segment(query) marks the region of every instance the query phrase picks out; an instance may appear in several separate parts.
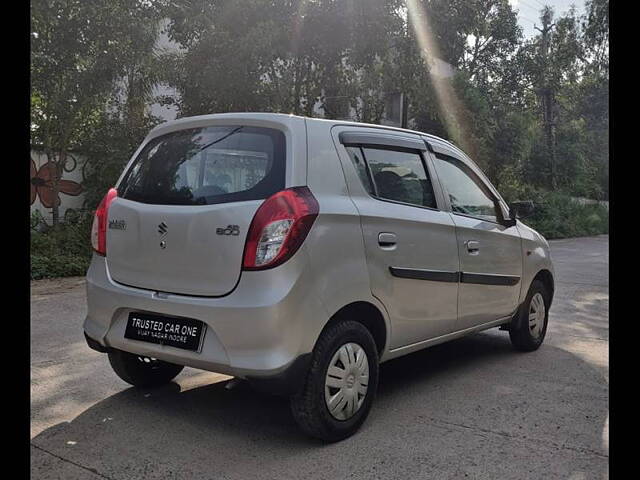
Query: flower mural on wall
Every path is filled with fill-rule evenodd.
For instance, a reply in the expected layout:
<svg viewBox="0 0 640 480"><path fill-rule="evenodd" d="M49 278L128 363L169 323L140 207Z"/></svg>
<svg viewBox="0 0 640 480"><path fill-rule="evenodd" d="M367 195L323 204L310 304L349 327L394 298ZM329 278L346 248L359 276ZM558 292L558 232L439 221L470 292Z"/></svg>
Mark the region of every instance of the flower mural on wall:
<svg viewBox="0 0 640 480"><path fill-rule="evenodd" d="M38 170L33 159L31 157L30 163L31 205L35 202L36 196L45 208L52 208L54 203L59 206L61 202L59 195L54 195L52 183L54 179L57 179L59 193L63 193L67 195L76 196L82 192L82 186L78 183L74 181L62 179L62 172L53 163L49 162L45 163Z"/></svg>

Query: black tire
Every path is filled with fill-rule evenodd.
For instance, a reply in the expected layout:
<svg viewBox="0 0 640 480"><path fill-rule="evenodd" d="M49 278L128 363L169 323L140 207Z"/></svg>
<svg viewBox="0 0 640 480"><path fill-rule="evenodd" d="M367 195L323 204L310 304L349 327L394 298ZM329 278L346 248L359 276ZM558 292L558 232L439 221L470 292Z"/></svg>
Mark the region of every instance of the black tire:
<svg viewBox="0 0 640 480"><path fill-rule="evenodd" d="M133 354L119 350L111 350L108 354L109 361L114 371L121 379L130 384L137 387L152 387L167 384L183 370L183 366L177 365L159 360Z"/></svg>
<svg viewBox="0 0 640 480"><path fill-rule="evenodd" d="M538 280L534 280L530 287L524 302L521 307L519 313L513 319L509 329L509 334L512 344L516 350L530 352L538 349L543 342L545 337L548 324L548 318L550 299L550 295L544 284ZM540 335L533 335L529 322L529 315L533 297L539 293L544 301L544 321Z"/></svg>
<svg viewBox="0 0 640 480"><path fill-rule="evenodd" d="M312 360L301 391L291 397L290 402L293 417L304 432L312 436L328 442L335 442L346 438L354 434L360 427L367 417L375 397L378 383L379 361L376 344L370 332L361 323L347 320L332 325L323 332L317 342L312 354ZM369 370L367 390L361 405L357 411L349 418L345 420L338 420L330 413L325 400L325 378L331 361L337 350L347 343L356 343L366 353Z"/></svg>

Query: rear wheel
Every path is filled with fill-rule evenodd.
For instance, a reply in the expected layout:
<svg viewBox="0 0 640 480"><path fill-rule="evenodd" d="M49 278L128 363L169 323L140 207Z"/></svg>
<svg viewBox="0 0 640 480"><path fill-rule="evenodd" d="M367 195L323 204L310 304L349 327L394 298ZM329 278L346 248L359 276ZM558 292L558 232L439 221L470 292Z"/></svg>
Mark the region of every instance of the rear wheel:
<svg viewBox="0 0 640 480"><path fill-rule="evenodd" d="M146 387L159 386L168 383L180 373L184 367L149 357L133 354L119 350L112 350L108 354L110 364L117 375L126 382L132 385L140 387Z"/></svg>
<svg viewBox="0 0 640 480"><path fill-rule="evenodd" d="M548 318L549 294L544 284L540 280L536 280L532 283L519 315L513 321L509 329L509 333L512 344L517 350L524 351L532 351L538 349L542 343L546 334Z"/></svg>
<svg viewBox="0 0 640 480"><path fill-rule="evenodd" d="M291 407L294 418L301 428L309 435L331 442L339 441L354 434L362 424L368 415L376 392L378 380L378 354L374 340L370 332L360 323L353 321L342 321L328 328L320 337L314 349L310 368L301 391L291 398Z"/></svg>

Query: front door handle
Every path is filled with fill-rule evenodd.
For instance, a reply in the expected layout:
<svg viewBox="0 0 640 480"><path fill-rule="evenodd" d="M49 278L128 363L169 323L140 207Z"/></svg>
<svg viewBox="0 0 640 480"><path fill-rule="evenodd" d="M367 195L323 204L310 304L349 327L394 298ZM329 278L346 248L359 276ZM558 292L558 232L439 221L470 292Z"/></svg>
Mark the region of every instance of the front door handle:
<svg viewBox="0 0 640 480"><path fill-rule="evenodd" d="M381 232L378 236L378 242L381 247L392 247L396 245L397 238L395 234L394 233L386 232Z"/></svg>
<svg viewBox="0 0 640 480"><path fill-rule="evenodd" d="M466 242L466 246L468 254L477 255L479 252L479 247L480 245L478 241L470 240Z"/></svg>

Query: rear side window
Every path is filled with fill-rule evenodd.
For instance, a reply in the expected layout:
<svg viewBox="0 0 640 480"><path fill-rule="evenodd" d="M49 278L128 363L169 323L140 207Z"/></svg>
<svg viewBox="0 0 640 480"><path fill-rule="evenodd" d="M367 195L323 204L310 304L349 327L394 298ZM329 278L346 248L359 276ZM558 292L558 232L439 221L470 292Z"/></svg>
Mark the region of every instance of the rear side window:
<svg viewBox="0 0 640 480"><path fill-rule="evenodd" d="M143 203L165 205L205 205L239 201L264 199L284 188L285 178L285 138L282 132L271 128L240 126L214 126L203 128L180 130L153 139L143 149L134 161L119 187L119 197Z"/></svg>
<svg viewBox="0 0 640 480"><path fill-rule="evenodd" d="M364 159L364 155L360 147L347 146L346 149L352 161L360 179L367 192L371 195L375 195L375 193L371 180L369 173L368 168Z"/></svg>
<svg viewBox="0 0 640 480"><path fill-rule="evenodd" d="M420 154L416 152L364 147L358 148L349 147L349 149L361 152L369 169L358 167L355 153L349 152L364 184L367 185L370 180L376 197L408 204L433 208L437 208L433 188Z"/></svg>

